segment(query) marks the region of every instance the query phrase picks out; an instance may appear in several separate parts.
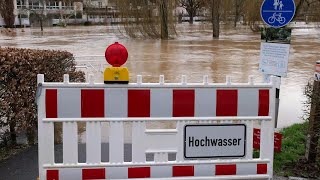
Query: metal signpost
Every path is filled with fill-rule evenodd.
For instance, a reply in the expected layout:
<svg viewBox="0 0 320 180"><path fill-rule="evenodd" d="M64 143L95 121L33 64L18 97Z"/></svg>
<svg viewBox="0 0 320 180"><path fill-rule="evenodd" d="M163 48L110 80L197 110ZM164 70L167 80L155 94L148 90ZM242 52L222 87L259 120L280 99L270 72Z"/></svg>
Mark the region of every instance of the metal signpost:
<svg viewBox="0 0 320 180"><path fill-rule="evenodd" d="M278 86L276 90L276 116L275 127L277 127L278 113L280 98L279 100L280 93L280 89L281 77L286 76L287 74L288 63L290 46L290 36L288 41L288 39L279 41L278 39L265 39L265 41L261 43L261 50L260 57L259 70L263 73L265 82L268 82L271 75L274 75L278 77ZM262 3L260 12L262 20L271 28L280 28L285 26L290 23L294 16L295 12L295 5L294 0L264 0L264 2Z"/></svg>

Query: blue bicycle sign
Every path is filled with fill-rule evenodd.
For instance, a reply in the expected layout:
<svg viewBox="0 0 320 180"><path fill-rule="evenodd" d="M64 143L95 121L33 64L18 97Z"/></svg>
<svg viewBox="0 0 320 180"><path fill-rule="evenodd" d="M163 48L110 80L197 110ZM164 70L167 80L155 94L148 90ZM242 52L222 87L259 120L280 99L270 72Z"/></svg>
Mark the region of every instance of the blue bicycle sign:
<svg viewBox="0 0 320 180"><path fill-rule="evenodd" d="M264 0L264 1L261 7L261 16L264 22L270 26L273 27L278 28L282 27L286 25L293 19L295 12L295 5L294 0Z"/></svg>
<svg viewBox="0 0 320 180"><path fill-rule="evenodd" d="M284 24L286 20L285 18L280 15L283 13L276 14L278 13L273 13L273 15L272 16L268 18L268 22L272 24L276 22L275 21L279 22L280 24Z"/></svg>

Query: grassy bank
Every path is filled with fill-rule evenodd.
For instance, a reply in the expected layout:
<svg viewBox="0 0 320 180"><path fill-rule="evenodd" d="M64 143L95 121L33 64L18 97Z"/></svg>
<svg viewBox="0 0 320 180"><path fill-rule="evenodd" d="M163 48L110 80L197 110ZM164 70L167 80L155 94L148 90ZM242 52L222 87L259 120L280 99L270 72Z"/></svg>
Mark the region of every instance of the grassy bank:
<svg viewBox="0 0 320 180"><path fill-rule="evenodd" d="M274 160L274 171L276 175L285 176L295 176L315 178L320 178L320 171L319 167L320 163L319 161L318 164L307 164L304 159L305 151L306 139L308 127L307 122L302 124L295 124L289 127L283 129L281 132L283 134L282 149L282 153L275 153Z"/></svg>

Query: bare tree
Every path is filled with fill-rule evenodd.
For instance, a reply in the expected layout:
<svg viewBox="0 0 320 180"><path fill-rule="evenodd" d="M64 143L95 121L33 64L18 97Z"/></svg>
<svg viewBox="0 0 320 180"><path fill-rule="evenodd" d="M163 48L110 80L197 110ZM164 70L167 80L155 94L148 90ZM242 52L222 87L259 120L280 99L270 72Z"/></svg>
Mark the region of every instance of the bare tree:
<svg viewBox="0 0 320 180"><path fill-rule="evenodd" d="M176 5L176 1L160 0L143 0L145 1L137 0L131 0L128 4L128 0L119 0L115 2L117 7L119 11L119 15L122 24L121 28L123 28L125 32L124 34L134 38L139 37L168 39L172 35L176 33L174 24L176 20L173 14L173 10Z"/></svg>
<svg viewBox="0 0 320 180"><path fill-rule="evenodd" d="M161 24L161 39L167 39L169 38L168 23L168 8L167 1L165 0L160 0L160 8Z"/></svg>
<svg viewBox="0 0 320 180"><path fill-rule="evenodd" d="M221 0L210 0L210 4L211 16L212 20L211 18L212 25L213 35L212 33L213 38L219 38L220 32L220 14L219 10L220 8Z"/></svg>
<svg viewBox="0 0 320 180"><path fill-rule="evenodd" d="M89 16L92 15L93 4L91 0L84 0L83 3L83 12L86 16L86 17L87 20L85 21L89 22Z"/></svg>
<svg viewBox="0 0 320 180"><path fill-rule="evenodd" d="M237 25L237 23L240 19L241 13L243 9L243 7L245 0L234 0L235 2L234 1L235 11L234 26L235 28Z"/></svg>
<svg viewBox="0 0 320 180"><path fill-rule="evenodd" d="M308 118L309 129L308 132L308 137L306 153L306 158L308 163L315 163L320 156L320 146L319 148L320 142L319 143L320 135L320 92L319 90L320 86L320 82L315 80L314 80L313 84L310 80L305 88L304 94L306 97L306 109L305 114Z"/></svg>
<svg viewBox="0 0 320 180"><path fill-rule="evenodd" d="M197 11L203 7L205 3L204 0L179 0L179 5L184 8L185 8L188 13L189 17L189 23L192 24L193 24L194 20L194 16L196 16Z"/></svg>
<svg viewBox="0 0 320 180"><path fill-rule="evenodd" d="M40 28L42 32L43 30L43 23L46 17L46 10L45 5L46 1L51 1L49 0L29 0L29 2L33 1L34 2L38 2L39 4L39 8L35 9L36 8L24 6L22 10L24 11L28 11L31 13L29 14L33 16L39 21L40 25Z"/></svg>
<svg viewBox="0 0 320 180"><path fill-rule="evenodd" d="M13 28L14 26L15 19L14 10L14 5L12 1L13 0L0 0L0 13L3 18L7 28Z"/></svg>
<svg viewBox="0 0 320 180"><path fill-rule="evenodd" d="M60 21L64 27L67 26L67 23L70 17L75 16L76 19L76 13L82 9L81 5L78 3L76 3L78 1L80 0L64 0L61 2L69 5L72 7L73 7L74 4L74 6L74 9L70 10L70 8L68 14L64 9L60 9ZM74 3L73 5L72 3Z"/></svg>

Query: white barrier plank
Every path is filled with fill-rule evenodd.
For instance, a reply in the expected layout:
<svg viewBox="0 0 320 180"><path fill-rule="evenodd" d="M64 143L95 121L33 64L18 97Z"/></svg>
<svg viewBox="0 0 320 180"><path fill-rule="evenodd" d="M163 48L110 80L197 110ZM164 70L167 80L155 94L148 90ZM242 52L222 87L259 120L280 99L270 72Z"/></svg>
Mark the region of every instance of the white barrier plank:
<svg viewBox="0 0 320 180"><path fill-rule="evenodd" d="M109 145L110 143L109 150L109 155L110 163L120 163L124 162L124 133L123 122L110 122L110 126Z"/></svg>
<svg viewBox="0 0 320 180"><path fill-rule="evenodd" d="M145 146L149 143L145 141L145 131L146 127L145 122L133 122L132 125L132 162L146 162L145 147Z"/></svg>
<svg viewBox="0 0 320 180"><path fill-rule="evenodd" d="M260 158L263 159L268 159L272 158L273 160L274 142L274 131L272 121L265 121L265 120L261 122L261 126L260 143Z"/></svg>
<svg viewBox="0 0 320 180"><path fill-rule="evenodd" d="M168 150L177 149L177 138L176 140L177 133L174 128L174 131L173 132L171 129L164 129L161 131L157 132L153 132L148 130L146 133L145 139L148 144L148 149Z"/></svg>
<svg viewBox="0 0 320 180"><path fill-rule="evenodd" d="M39 139L38 145L39 147L39 166L41 166L44 164L54 164L54 123L43 123L43 122L38 124L38 131L39 135L40 135L38 139ZM41 176L40 174L40 177L43 177L45 180L45 176ZM41 172L44 173L45 173L45 171ZM39 168L42 169L42 167Z"/></svg>
<svg viewBox="0 0 320 180"><path fill-rule="evenodd" d="M259 100L259 90L257 89L243 88L238 90L238 116L258 116Z"/></svg>
<svg viewBox="0 0 320 180"><path fill-rule="evenodd" d="M101 163L101 123L99 122L87 122L86 125L86 163Z"/></svg>
<svg viewBox="0 0 320 180"><path fill-rule="evenodd" d="M166 152L158 152L154 153L154 161L157 162L167 162L168 160L168 153Z"/></svg>
<svg viewBox="0 0 320 180"><path fill-rule="evenodd" d="M78 140L77 127L77 123L75 122L63 122L63 163L66 164L70 164L68 163L74 164L78 162Z"/></svg>
<svg viewBox="0 0 320 180"><path fill-rule="evenodd" d="M201 88L203 89L198 88L196 89L195 90L195 116L198 117L209 117L216 116L216 89L212 88ZM210 109L207 108L210 107Z"/></svg>
<svg viewBox="0 0 320 180"><path fill-rule="evenodd" d="M153 89L151 90L150 109L151 110L150 115L152 117L170 117L172 114L172 105L173 107L172 100L173 96L172 91L172 89L166 89L162 88L164 89Z"/></svg>
<svg viewBox="0 0 320 180"><path fill-rule="evenodd" d="M184 161L184 130L185 122L181 121L178 121L176 127L176 128L178 132L176 137L177 145L177 149L176 160L177 162L182 161Z"/></svg>
<svg viewBox="0 0 320 180"><path fill-rule="evenodd" d="M245 158L248 159L252 159L253 153L253 121L246 121L246 149L246 154Z"/></svg>

